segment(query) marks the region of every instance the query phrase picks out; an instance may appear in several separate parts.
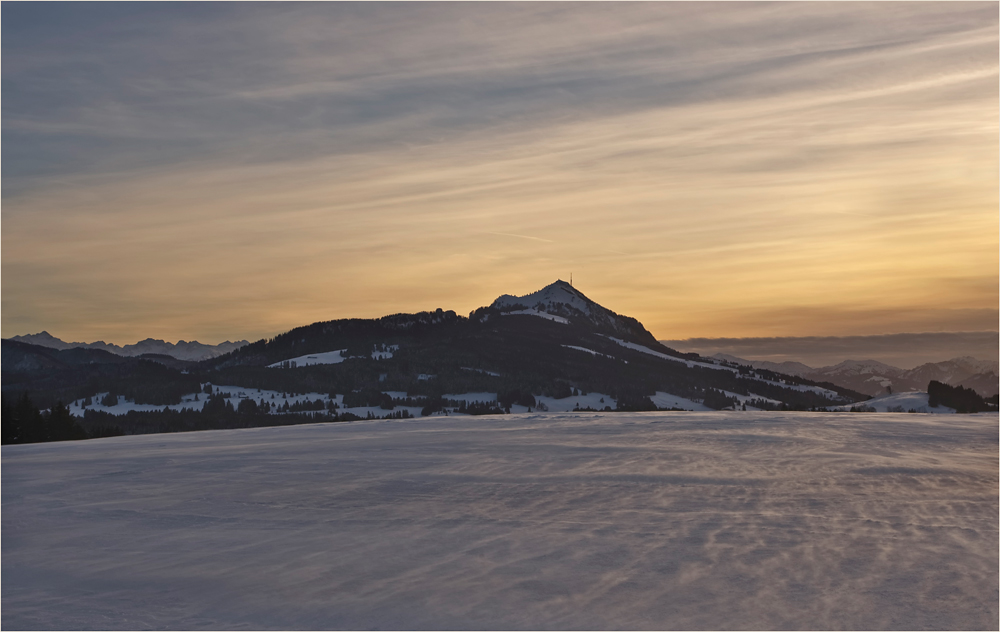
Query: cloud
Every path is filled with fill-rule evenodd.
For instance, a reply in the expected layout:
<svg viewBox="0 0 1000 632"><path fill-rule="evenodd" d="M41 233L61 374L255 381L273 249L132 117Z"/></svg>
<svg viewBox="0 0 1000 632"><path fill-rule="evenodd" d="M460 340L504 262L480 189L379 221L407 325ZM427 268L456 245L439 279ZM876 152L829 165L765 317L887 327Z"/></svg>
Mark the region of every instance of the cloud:
<svg viewBox="0 0 1000 632"><path fill-rule="evenodd" d="M661 336L771 333L766 314L810 314L795 326L827 332L839 314L852 313L851 326L867 334L947 302L958 310L995 309L997 301L997 13L994 5L976 4L703 4L426 4L160 5L94 9L21 6L4 4L3 299L5 336L42 329L74 338L195 338L231 326L219 339L268 335L313 320L442 306L468 312L502 294L542 286L572 268L587 292L614 310L636 316ZM113 304L118 321L100 317Z"/></svg>
<svg viewBox="0 0 1000 632"><path fill-rule="evenodd" d="M547 243L554 243L550 240L532 236L512 234L508 233L503 233L491 232L487 234L502 236L513 237L517 238L537 241Z"/></svg>

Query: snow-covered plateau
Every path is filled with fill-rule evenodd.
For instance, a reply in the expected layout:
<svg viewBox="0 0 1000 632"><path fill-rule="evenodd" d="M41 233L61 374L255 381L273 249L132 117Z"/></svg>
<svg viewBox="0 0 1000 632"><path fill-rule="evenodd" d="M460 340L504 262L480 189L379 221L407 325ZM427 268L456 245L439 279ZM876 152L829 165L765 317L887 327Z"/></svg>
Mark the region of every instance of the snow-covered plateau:
<svg viewBox="0 0 1000 632"><path fill-rule="evenodd" d="M7 629L787 629L998 629L998 418L995 414L955 415L727 412L559 413L336 423L2 446L2 628Z"/></svg>
<svg viewBox="0 0 1000 632"><path fill-rule="evenodd" d="M327 364L339 364L348 358L342 354L348 349L341 349L332 351L309 354L304 355L268 365L268 368L293 368ZM393 357L394 352L398 350L398 345L382 345L383 349L371 351L371 358L374 360L380 360Z"/></svg>

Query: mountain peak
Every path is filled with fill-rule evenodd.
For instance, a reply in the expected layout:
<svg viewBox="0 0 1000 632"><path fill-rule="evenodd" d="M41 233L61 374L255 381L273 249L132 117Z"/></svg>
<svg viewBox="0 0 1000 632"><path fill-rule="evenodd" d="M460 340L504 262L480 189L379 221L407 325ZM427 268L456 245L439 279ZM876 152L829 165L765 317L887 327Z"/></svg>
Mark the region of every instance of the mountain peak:
<svg viewBox="0 0 1000 632"><path fill-rule="evenodd" d="M565 305L590 316L593 307L604 309L596 303L588 298L570 284L561 280L556 281L538 291L523 296L503 295L499 297L493 302L492 307L505 311L516 309L535 309L539 311L553 313L551 309L558 309L558 305Z"/></svg>
<svg viewBox="0 0 1000 632"><path fill-rule="evenodd" d="M44 330L36 334L13 336L10 340L61 350L70 348L74 346L53 336L48 332Z"/></svg>
<svg viewBox="0 0 1000 632"><path fill-rule="evenodd" d="M637 319L618 314L600 305L586 296L578 289L569 283L560 279L537 291L521 296L505 294L497 298L490 307L506 314L531 314L541 316L555 316L578 325L590 327L607 334L618 335L647 343L656 341Z"/></svg>

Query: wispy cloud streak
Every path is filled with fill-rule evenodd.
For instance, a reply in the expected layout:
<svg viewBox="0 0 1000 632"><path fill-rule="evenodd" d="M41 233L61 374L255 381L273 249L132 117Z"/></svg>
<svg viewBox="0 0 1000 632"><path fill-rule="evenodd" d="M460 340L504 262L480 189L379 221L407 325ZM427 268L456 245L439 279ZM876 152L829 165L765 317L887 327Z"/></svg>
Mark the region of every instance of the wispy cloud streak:
<svg viewBox="0 0 1000 632"><path fill-rule="evenodd" d="M3 5L3 260L4 336L47 329L65 337L253 337L318 319L444 306L468 310L518 288L541 286L572 267L586 290L645 322L661 337L771 334L762 313L809 313L809 320L780 319L788 334L878 333L905 325L947 322L942 303L965 325L972 311L997 322L997 7L992 3L610 4L377 4L35 6Z"/></svg>
<svg viewBox="0 0 1000 632"><path fill-rule="evenodd" d="M545 239L533 236L512 234L508 233L502 233L492 232L487 234L500 236L513 237L521 239L525 239L547 243L553 243L552 240Z"/></svg>

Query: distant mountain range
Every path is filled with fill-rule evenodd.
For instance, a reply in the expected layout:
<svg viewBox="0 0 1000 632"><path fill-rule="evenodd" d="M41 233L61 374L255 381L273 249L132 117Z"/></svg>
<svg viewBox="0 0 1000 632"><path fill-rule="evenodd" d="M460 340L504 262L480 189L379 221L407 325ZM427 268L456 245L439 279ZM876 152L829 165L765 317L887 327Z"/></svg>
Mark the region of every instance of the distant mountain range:
<svg viewBox="0 0 1000 632"><path fill-rule="evenodd" d="M788 336L721 338L660 339L660 343L683 352L693 352L705 356L726 354L740 358L779 363L787 361L802 363L811 367L825 367L835 365L848 359L872 359L892 366L910 369L926 363L937 363L947 359L971 356L980 360L1000 360L1000 331L953 331L949 332L909 332L886 334L827 336Z"/></svg>
<svg viewBox="0 0 1000 632"><path fill-rule="evenodd" d="M894 392L926 390L929 382L934 380L953 386L961 386L973 389L985 398L1000 392L1000 369L997 361L985 361L966 356L940 362L926 363L911 369L903 369L874 360L846 360L836 365L814 368L801 363L788 361L779 363L744 359L726 354L716 354L711 357L743 365L747 365L817 381L825 381L873 396L884 394L890 386Z"/></svg>
<svg viewBox="0 0 1000 632"><path fill-rule="evenodd" d="M246 340L234 342L227 341L217 345L209 345L194 341L189 342L182 340L175 344L156 339L148 338L137 343L121 346L101 341L91 343L67 342L53 336L46 331L36 334L13 336L11 340L58 350L63 350L75 348L98 349L122 356L133 357L149 354L166 355L180 360L191 361L200 361L223 355L248 344Z"/></svg>

